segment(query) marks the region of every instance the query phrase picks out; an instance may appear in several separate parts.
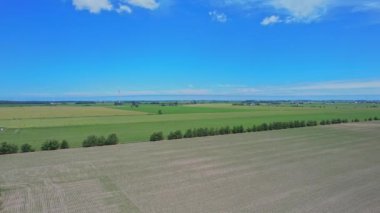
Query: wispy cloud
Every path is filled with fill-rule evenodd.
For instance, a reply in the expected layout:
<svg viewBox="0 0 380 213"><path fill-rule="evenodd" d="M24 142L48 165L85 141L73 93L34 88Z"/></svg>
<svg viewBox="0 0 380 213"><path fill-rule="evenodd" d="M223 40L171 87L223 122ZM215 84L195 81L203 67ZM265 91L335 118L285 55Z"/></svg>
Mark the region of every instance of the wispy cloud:
<svg viewBox="0 0 380 213"><path fill-rule="evenodd" d="M226 14L219 12L215 10L214 11L210 11L209 13L209 17L210 16L212 20L222 23L228 22L227 21L228 19Z"/></svg>
<svg viewBox="0 0 380 213"><path fill-rule="evenodd" d="M118 8L117 7L116 12L121 13L132 13L132 9L127 5L122 5L120 4Z"/></svg>
<svg viewBox="0 0 380 213"><path fill-rule="evenodd" d="M74 6L77 10L88 10L90 13L97 14L103 11L114 11L118 13L132 13L132 8L130 7L138 7L150 10L156 10L161 5L155 0L117 0L113 1L109 0L72 0L72 2ZM120 5L116 8L115 5Z"/></svg>
<svg viewBox="0 0 380 213"><path fill-rule="evenodd" d="M363 2L363 4L355 6L353 9L354 12L361 12L373 10L380 10L380 2L374 2L368 1L370 2Z"/></svg>
<svg viewBox="0 0 380 213"><path fill-rule="evenodd" d="M127 2L131 5L147 9L152 10L154 10L158 8L159 7L159 3L154 0L127 0Z"/></svg>
<svg viewBox="0 0 380 213"><path fill-rule="evenodd" d="M113 9L113 6L109 0L73 0L73 4L76 9L79 10L87 10L91 13L99 13L103 10L110 11Z"/></svg>
<svg viewBox="0 0 380 213"><path fill-rule="evenodd" d="M272 16L267 17L262 20L261 25L266 26L278 23L281 23L282 21L279 16L272 15Z"/></svg>
<svg viewBox="0 0 380 213"><path fill-rule="evenodd" d="M349 12L355 12L375 10L380 10L380 2L377 0L303 0L305 1L297 0L217 0L221 6L227 7L232 6L240 8L246 11L264 13L270 13L272 14L263 18L261 22L262 26L267 26L271 24L280 23L286 24L295 23L312 23L320 20L331 11L338 8L345 8ZM347 8L353 9L351 11Z"/></svg>
<svg viewBox="0 0 380 213"><path fill-rule="evenodd" d="M80 99L78 98L115 97L127 97L150 96L174 96L178 97L182 96L207 97L225 96L226 97L276 97L295 97L312 98L317 96L320 97L331 97L354 96L360 99L360 97L373 96L380 97L380 80L376 80L372 81L346 81L324 82L288 85L277 86L279 85L269 86L271 85L252 87L239 85L227 84L216 85L208 88L189 88L165 90L127 90L119 92L70 92L53 94L55 93L37 93L19 94L19 96L31 98L43 98L47 97L52 98L67 98L65 99L74 98Z"/></svg>
<svg viewBox="0 0 380 213"><path fill-rule="evenodd" d="M277 86L255 87L238 88L231 92L231 94L251 95L272 96L274 95L279 96L295 96L299 95L308 96L313 96L318 95L322 96L333 95L339 96L340 95L380 95L380 81L339 81L335 82L325 82L305 84L291 85Z"/></svg>

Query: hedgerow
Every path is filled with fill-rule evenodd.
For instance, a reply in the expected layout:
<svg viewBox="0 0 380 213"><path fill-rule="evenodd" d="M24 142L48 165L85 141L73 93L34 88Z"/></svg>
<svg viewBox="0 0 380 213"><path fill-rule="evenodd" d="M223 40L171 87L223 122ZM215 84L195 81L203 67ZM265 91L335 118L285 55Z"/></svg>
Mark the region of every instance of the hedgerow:
<svg viewBox="0 0 380 213"><path fill-rule="evenodd" d="M244 125L234 126L231 128L228 126L217 128L200 128L190 129L186 130L183 136L180 130L175 131L168 134L167 139L170 140L185 138L189 138L210 136L232 134L236 134L248 132L256 132L265 131L278 130L292 128L297 128L310 127L320 125L328 125L346 123L350 121L347 119L336 118L329 120L323 120L318 123L316 120L300 121L298 120L286 122L281 122L263 123L259 125L254 125L245 129L243 126ZM160 133L160 137L157 136L157 132L152 134L150 140L152 141L165 140L161 131ZM379 120L378 116L377 117L369 118L365 119L365 121ZM360 122L360 119L353 119L352 122Z"/></svg>
<svg viewBox="0 0 380 213"><path fill-rule="evenodd" d="M17 153L19 148L18 147L18 146L14 144L10 144L6 142L2 142L0 145L0 155L8 154L12 154Z"/></svg>
<svg viewBox="0 0 380 213"><path fill-rule="evenodd" d="M114 145L118 144L119 140L116 134L110 134L107 138L107 139L103 136L98 137L94 135L91 135L86 138L82 143L82 147L86 147L101 146L110 145Z"/></svg>

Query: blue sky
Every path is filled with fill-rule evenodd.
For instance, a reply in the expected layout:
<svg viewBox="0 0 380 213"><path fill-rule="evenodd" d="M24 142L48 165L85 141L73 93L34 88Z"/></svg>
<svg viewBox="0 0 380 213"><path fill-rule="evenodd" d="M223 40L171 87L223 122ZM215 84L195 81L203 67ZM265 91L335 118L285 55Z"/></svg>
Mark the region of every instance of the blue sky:
<svg viewBox="0 0 380 213"><path fill-rule="evenodd" d="M15 0L1 0L0 5L0 72L1 76L0 99L16 100L71 99L88 99L121 96L135 98L160 96L182 98L249 98L268 99L272 98L307 99L335 98L380 99L380 1L374 0L183 0L42 0L35 1Z"/></svg>

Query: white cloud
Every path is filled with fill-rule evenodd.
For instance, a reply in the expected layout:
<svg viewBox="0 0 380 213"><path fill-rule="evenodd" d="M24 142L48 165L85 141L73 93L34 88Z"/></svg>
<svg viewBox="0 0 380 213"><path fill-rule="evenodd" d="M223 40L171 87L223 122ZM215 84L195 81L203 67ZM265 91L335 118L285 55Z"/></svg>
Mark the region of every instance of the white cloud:
<svg viewBox="0 0 380 213"><path fill-rule="evenodd" d="M305 22L309 22L314 21L318 19L325 13L328 8L329 4L333 1L331 0L309 0L305 1L295 0L271 0L268 4L278 10L283 10L287 12L291 17L294 21Z"/></svg>
<svg viewBox="0 0 380 213"><path fill-rule="evenodd" d="M371 88L376 89L380 89L380 81L349 81L347 82L327 82L314 84L301 86L295 87L293 87L293 89L298 90L333 90L352 89L366 89Z"/></svg>
<svg viewBox="0 0 380 213"><path fill-rule="evenodd" d="M227 18L228 19L226 15L224 13L220 13L220 12L213 10L215 11L210 11L209 14L212 19L213 20L218 22L223 23L227 22Z"/></svg>
<svg viewBox="0 0 380 213"><path fill-rule="evenodd" d="M153 10L157 9L160 5L156 0L129 0L125 1L132 5L134 6L141 7L146 9Z"/></svg>
<svg viewBox="0 0 380 213"><path fill-rule="evenodd" d="M87 10L91 13L97 14L104 10L107 11L114 11L118 13L132 13L132 9L131 6L140 7L146 9L153 10L157 9L160 5L156 0L72 0L72 2L74 6L77 10ZM114 8L116 7L112 4L119 4L119 7Z"/></svg>
<svg viewBox="0 0 380 213"><path fill-rule="evenodd" d="M116 12L121 13L130 13L128 14L132 13L132 10L129 6L125 5L119 5L119 8L116 9Z"/></svg>
<svg viewBox="0 0 380 213"><path fill-rule="evenodd" d="M328 12L338 8L344 8L347 12L380 11L380 4L379 0L213 0L219 3L216 5L223 7L229 7L234 6L249 11L249 13L255 12L262 13L274 13L278 18L276 23L282 23L286 24L291 23L310 23L321 20ZM263 21L262 25L266 26L265 23L272 23L271 20L275 21L274 17L266 17Z"/></svg>
<svg viewBox="0 0 380 213"><path fill-rule="evenodd" d="M112 4L108 1L110 0L73 0L73 4L77 10L88 10L92 13L100 13L102 10L111 11L113 8Z"/></svg>
<svg viewBox="0 0 380 213"><path fill-rule="evenodd" d="M361 12L373 10L380 10L380 2L364 2L363 4L355 6L353 9L354 12Z"/></svg>
<svg viewBox="0 0 380 213"><path fill-rule="evenodd" d="M266 26L278 23L281 23L282 21L279 16L272 15L272 16L267 17L262 20L261 25Z"/></svg>
<svg viewBox="0 0 380 213"><path fill-rule="evenodd" d="M273 96L295 96L300 95L307 96L322 95L320 96L341 95L380 95L380 81L341 81L337 82L323 82L306 84L275 86L260 87L252 88L253 87L238 88L230 92L233 94L250 95Z"/></svg>

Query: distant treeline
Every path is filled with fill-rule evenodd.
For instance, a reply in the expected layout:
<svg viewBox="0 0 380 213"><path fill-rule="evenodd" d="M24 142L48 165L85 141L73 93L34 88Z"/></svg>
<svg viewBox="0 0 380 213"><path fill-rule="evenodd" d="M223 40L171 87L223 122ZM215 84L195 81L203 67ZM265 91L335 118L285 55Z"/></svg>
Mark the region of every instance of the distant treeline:
<svg viewBox="0 0 380 213"><path fill-rule="evenodd" d="M170 140L186 138L202 137L211 136L231 134L235 134L249 132L255 132L277 130L295 128L310 127L320 125L326 125L346 123L350 121L347 119L341 119L337 119L327 120L323 120L318 123L318 121L311 120L307 121L297 121L281 122L263 123L259 125L255 125L246 128L242 125L234 126L232 127L228 126L217 128L201 128L187 129L184 133L180 130L173 131L169 133L166 137L167 140ZM159 141L165 139L163 132L154 132L150 137L150 141ZM379 117L374 117L363 120L366 121L379 120ZM360 119L354 119L350 122L360 122Z"/></svg>
<svg viewBox="0 0 380 213"><path fill-rule="evenodd" d="M49 105L66 104L95 104L98 102L90 101L0 101L0 105Z"/></svg>

